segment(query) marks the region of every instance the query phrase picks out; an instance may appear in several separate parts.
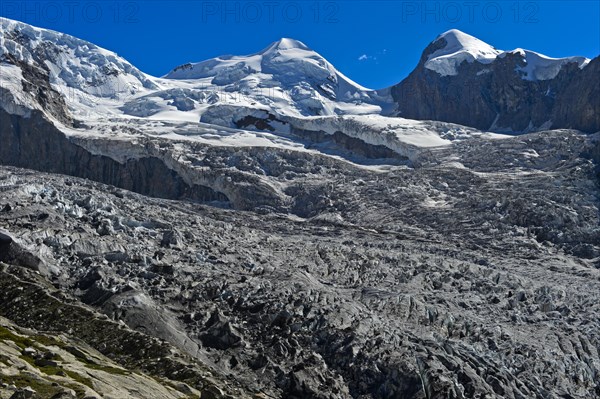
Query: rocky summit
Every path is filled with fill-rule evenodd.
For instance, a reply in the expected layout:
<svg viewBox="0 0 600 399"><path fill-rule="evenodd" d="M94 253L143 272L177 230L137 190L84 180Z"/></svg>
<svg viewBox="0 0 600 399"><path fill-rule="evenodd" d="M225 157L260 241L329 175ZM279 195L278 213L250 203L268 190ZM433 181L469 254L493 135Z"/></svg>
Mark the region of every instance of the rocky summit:
<svg viewBox="0 0 600 399"><path fill-rule="evenodd" d="M317 398L321 399L600 398L600 147L597 58L551 59L527 50L502 51L457 30L449 31L432 41L412 75L392 88L372 91L353 82L301 41L283 39L249 56L226 56L178 67L162 78L147 75L114 53L68 35L0 17L0 399L145 398Z"/></svg>

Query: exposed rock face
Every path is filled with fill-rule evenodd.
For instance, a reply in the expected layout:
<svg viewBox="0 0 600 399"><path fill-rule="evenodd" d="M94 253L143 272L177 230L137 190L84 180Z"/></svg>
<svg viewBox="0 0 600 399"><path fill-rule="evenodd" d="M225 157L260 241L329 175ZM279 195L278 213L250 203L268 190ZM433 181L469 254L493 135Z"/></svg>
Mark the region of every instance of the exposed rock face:
<svg viewBox="0 0 600 399"><path fill-rule="evenodd" d="M184 198L201 201L228 201L227 197L207 187L187 184L177 173L170 169L159 159L149 156L130 160L125 163L120 163L106 156L96 155L71 141L38 111L33 110L29 118L9 114L0 108L0 138L3 144L0 148L0 162L4 164L25 167L42 171L66 174L95 180L151 196L175 199Z"/></svg>
<svg viewBox="0 0 600 399"><path fill-rule="evenodd" d="M188 398L190 394L200 395L199 391L182 382L154 378L138 371L131 371L120 366L81 341L67 335L58 335L44 334L34 330L20 328L1 316L0 318L0 397L15 399L65 399L110 397L127 399L157 397L168 399Z"/></svg>
<svg viewBox="0 0 600 399"><path fill-rule="evenodd" d="M565 127L578 129L588 132L595 132L600 130L600 57L596 57L582 70L575 70L570 80L565 77L565 84L562 89L555 91L556 95L555 106L552 108L551 117L557 127ZM560 86L560 82L556 82Z"/></svg>
<svg viewBox="0 0 600 399"><path fill-rule="evenodd" d="M159 140L141 140L139 144L125 143L109 139L68 137L62 132L39 110L32 110L28 117L8 113L0 108L0 139L4 143L0 148L0 163L48 172L66 174L105 183L146 195L168 199L183 199L201 202L214 202L240 210L253 210L291 212L304 216L314 216L313 202L298 194L307 187L306 173L326 173L325 168L332 167L337 170L340 165L327 156L272 148L252 147L242 150L231 147L219 147ZM389 157L390 161L402 164L408 160L384 146L370 145L341 133L332 135L311 131L296 131L298 135L310 140L316 144L334 142L353 149L344 152L369 159ZM110 225L98 227L103 233L110 233ZM173 149L177 144L185 149L174 155ZM276 188L284 182L285 192ZM179 162L183 157L187 162Z"/></svg>
<svg viewBox="0 0 600 399"><path fill-rule="evenodd" d="M582 69L575 62L565 64L554 78L542 80L526 80L518 70L526 66L525 56L519 52L506 52L489 63L463 61L457 68L457 74L444 76L433 70L426 68L425 64L434 52L446 46L446 40L442 37L429 45L424 51L416 68L406 79L391 88L392 96L397 105L397 115L405 118L451 122L486 130L511 130L517 132L554 128L570 128L590 132L600 131L600 56L594 59Z"/></svg>
<svg viewBox="0 0 600 399"><path fill-rule="evenodd" d="M350 136L339 130L331 134L321 130L310 130L302 127L299 122L296 127L293 118L287 118L287 121L280 120L273 114L268 113L262 118L251 115L245 116L234 122L237 128L252 128L264 131L276 131L277 127L272 126L273 122L290 129L290 134L308 142L310 146L317 146L324 143L330 143L335 146L338 152L342 152L351 157L356 156L363 157L367 159L387 159L388 161L392 159L407 161L407 157L399 155L398 153L383 145L378 145L370 144L360 139Z"/></svg>
<svg viewBox="0 0 600 399"><path fill-rule="evenodd" d="M50 73L45 63L30 64L16 59L9 54L5 54L0 58L0 62L7 62L21 68L23 78L21 82L23 93L32 97L33 102L40 105L41 109L62 123L69 125L73 123L72 117L70 115L65 101L62 95L53 88L50 83ZM13 95L3 86L0 90L0 98L4 106L11 101L9 97Z"/></svg>

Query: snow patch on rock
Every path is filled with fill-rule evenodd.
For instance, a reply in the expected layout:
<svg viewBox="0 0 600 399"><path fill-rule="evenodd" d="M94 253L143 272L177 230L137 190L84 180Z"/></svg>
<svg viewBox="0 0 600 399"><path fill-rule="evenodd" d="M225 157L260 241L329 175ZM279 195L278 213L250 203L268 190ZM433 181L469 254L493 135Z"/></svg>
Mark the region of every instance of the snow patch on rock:
<svg viewBox="0 0 600 399"><path fill-rule="evenodd" d="M481 64L490 64L498 58L504 58L508 54L518 55L523 59L524 67L518 67L517 71L523 79L532 81L553 79L560 71L563 66L569 63L577 63L579 68L583 68L591 61L586 57L578 57L552 58L532 51L519 48L511 51L502 51L474 37L456 29L452 29L440 35L433 43L434 44L442 40L447 44L430 54L424 66L428 69L436 72L443 76L458 76L458 67L465 61L469 63L477 62ZM477 73L477 75L490 72L485 69Z"/></svg>

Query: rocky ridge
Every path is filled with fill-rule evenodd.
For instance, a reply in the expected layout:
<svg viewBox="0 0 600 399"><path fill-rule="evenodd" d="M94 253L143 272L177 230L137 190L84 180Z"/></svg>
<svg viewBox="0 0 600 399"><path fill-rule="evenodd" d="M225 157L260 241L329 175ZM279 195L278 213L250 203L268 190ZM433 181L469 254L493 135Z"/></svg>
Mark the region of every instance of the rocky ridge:
<svg viewBox="0 0 600 399"><path fill-rule="evenodd" d="M33 392L33 398L145 398L149 397L182 398L216 397L225 398L246 396L241 388L232 385L224 378L170 344L148 335L131 330L122 323L116 323L55 288L37 272L2 263L0 275L0 285L2 289L2 303L0 313L12 321L2 318L0 329L0 345L3 349L0 359L1 395L17 398L28 390ZM13 242L13 251L19 255L7 259L3 250L2 259L18 263L26 253Z"/></svg>
<svg viewBox="0 0 600 399"><path fill-rule="evenodd" d="M172 399L178 399L200 397L200 392L185 383L164 379L158 380L138 372L133 372L121 367L81 341L64 335L44 334L34 330L21 328L4 318L0 318L0 399L35 398L75 399L79 397L128 398L138 398L157 397Z"/></svg>

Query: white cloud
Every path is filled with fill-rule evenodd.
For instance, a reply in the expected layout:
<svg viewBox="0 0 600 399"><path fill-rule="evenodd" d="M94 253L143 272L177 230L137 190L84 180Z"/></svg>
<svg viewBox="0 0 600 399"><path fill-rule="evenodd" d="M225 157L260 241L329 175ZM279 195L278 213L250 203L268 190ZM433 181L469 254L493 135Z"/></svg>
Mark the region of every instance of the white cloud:
<svg viewBox="0 0 600 399"><path fill-rule="evenodd" d="M360 61L364 61L370 58L370 57L365 54L364 54L358 57L359 62Z"/></svg>

